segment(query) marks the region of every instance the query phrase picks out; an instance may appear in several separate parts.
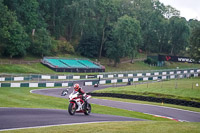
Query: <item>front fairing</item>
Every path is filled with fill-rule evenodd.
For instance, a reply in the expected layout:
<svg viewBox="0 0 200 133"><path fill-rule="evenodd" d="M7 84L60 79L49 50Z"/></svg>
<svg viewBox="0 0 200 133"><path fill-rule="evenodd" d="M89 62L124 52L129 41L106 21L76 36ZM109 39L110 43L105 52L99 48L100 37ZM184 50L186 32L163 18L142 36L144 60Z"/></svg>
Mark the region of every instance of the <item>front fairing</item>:
<svg viewBox="0 0 200 133"><path fill-rule="evenodd" d="M69 95L69 99L72 100L78 97L79 93L79 92L74 91Z"/></svg>

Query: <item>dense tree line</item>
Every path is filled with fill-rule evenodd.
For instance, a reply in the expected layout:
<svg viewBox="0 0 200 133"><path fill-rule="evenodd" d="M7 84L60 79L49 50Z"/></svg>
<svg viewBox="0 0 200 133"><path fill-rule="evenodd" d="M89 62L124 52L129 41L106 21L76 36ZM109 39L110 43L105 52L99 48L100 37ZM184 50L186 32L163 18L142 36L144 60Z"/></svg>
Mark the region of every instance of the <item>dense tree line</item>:
<svg viewBox="0 0 200 133"><path fill-rule="evenodd" d="M14 57L19 56L23 56L29 53L40 56L46 56L61 53L79 53L84 56L89 57L101 58L103 56L115 61L115 65L120 62L120 58L129 56L133 60L139 49L149 53L153 52L160 53L164 53L176 55L186 52L186 49L191 49L194 42L193 35L196 36L200 35L194 31L200 26L200 22L192 19L188 21L184 18L179 16L180 12L170 6L165 6L157 0L30 0L0 0L0 55L5 56ZM188 42L192 42L191 46Z"/></svg>

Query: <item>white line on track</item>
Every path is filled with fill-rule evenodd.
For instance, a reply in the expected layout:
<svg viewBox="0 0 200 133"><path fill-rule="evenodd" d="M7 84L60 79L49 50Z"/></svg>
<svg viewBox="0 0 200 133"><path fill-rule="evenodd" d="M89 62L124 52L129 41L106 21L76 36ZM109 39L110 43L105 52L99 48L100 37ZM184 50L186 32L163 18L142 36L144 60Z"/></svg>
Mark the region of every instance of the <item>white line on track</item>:
<svg viewBox="0 0 200 133"><path fill-rule="evenodd" d="M0 129L0 131L4 131L17 130L28 129L39 128L43 128L55 126L61 126L74 125L89 124L97 123L112 122L120 122L118 121L97 121L95 122L89 122L77 123L63 124L48 125L44 126L38 126L30 127L18 128L4 129Z"/></svg>
<svg viewBox="0 0 200 133"><path fill-rule="evenodd" d="M66 89L66 88L70 89L72 87L67 87L63 88L50 88L42 89L38 89L30 90L30 93L33 93L35 91L46 90L59 89Z"/></svg>

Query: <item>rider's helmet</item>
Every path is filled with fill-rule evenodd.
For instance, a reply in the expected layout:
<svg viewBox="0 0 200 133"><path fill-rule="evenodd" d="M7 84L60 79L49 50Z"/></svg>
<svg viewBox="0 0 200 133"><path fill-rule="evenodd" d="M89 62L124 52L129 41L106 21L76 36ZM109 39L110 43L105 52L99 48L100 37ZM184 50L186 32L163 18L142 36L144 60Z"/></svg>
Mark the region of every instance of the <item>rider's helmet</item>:
<svg viewBox="0 0 200 133"><path fill-rule="evenodd" d="M78 91L79 87L80 88L79 84L75 84L74 86L74 90L77 91Z"/></svg>

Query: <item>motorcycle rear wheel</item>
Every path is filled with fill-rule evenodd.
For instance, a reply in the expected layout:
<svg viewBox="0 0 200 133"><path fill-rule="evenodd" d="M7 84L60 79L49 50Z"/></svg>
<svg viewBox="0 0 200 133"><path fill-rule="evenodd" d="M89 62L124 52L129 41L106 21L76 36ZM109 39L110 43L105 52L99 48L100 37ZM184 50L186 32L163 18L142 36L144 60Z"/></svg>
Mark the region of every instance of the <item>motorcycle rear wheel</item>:
<svg viewBox="0 0 200 133"><path fill-rule="evenodd" d="M89 115L91 111L91 105L88 103L87 102L86 108L84 112L85 115Z"/></svg>
<svg viewBox="0 0 200 133"><path fill-rule="evenodd" d="M74 115L76 111L76 105L73 105L76 103L70 103L68 107L68 111L70 115Z"/></svg>

